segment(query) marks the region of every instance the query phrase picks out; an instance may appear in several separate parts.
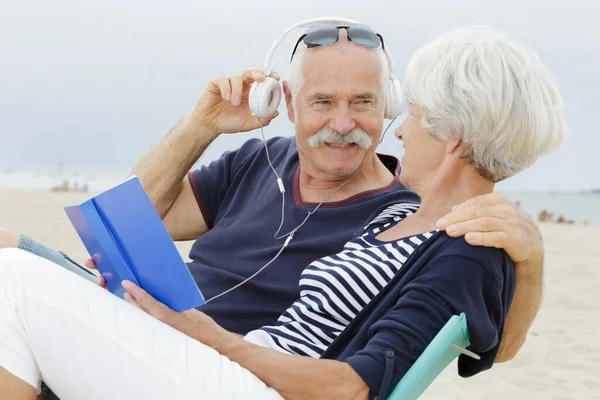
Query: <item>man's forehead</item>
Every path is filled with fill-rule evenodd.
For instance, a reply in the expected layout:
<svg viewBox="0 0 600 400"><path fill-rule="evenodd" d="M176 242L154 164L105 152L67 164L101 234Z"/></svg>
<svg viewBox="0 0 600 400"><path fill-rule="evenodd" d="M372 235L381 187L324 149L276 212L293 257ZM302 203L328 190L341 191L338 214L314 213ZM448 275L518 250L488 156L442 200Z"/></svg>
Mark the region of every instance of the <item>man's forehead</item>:
<svg viewBox="0 0 600 400"><path fill-rule="evenodd" d="M304 74L306 78L317 79L321 76L330 75L338 75L346 73L351 73L358 76L380 75L382 66L380 56L372 49L355 44L340 46L333 45L329 46L322 46L307 50L303 65Z"/></svg>
<svg viewBox="0 0 600 400"><path fill-rule="evenodd" d="M304 49L305 55L305 63L312 63L310 62L320 63L327 59L344 59L348 60L355 59L376 59L377 57L376 49L357 44L344 38L340 38L338 41L330 45L320 46Z"/></svg>
<svg viewBox="0 0 600 400"><path fill-rule="evenodd" d="M335 97L375 98L382 95L381 79L380 72L375 68L363 68L358 65L349 65L349 66L327 69L322 66L305 70L301 90L303 97L308 97L318 100L324 100L328 98Z"/></svg>

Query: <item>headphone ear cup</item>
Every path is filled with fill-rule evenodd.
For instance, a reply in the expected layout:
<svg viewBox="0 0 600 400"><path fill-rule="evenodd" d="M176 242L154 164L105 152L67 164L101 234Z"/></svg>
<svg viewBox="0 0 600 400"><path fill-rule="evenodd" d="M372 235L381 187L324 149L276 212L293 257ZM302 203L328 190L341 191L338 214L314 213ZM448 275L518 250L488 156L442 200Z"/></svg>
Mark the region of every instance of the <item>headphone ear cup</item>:
<svg viewBox="0 0 600 400"><path fill-rule="evenodd" d="M401 115L402 111L402 89L400 83L396 77L392 75L390 79L386 88L385 111L384 118L391 120Z"/></svg>
<svg viewBox="0 0 600 400"><path fill-rule="evenodd" d="M261 118L269 118L273 116L279 106L282 95L282 90L278 80L268 77L262 82L254 82L251 87L249 94L249 106L251 112Z"/></svg>

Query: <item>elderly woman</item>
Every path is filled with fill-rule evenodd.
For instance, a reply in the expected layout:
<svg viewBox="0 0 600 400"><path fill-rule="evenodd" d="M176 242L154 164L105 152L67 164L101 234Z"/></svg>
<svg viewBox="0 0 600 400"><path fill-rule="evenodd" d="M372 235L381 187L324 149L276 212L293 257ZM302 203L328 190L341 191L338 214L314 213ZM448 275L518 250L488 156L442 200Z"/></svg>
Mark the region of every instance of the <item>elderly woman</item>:
<svg viewBox="0 0 600 400"><path fill-rule="evenodd" d="M482 356L481 361L460 360L460 373L465 377L491 367L497 353L514 288L513 265L503 250L468 246L463 238L454 239L439 231L435 223L455 205L494 190L494 184L530 166L541 155L559 145L563 130L561 98L548 71L532 53L493 30L467 29L451 33L418 50L409 63L403 85L411 112L396 133L406 149L400 179L423 199L420 207L401 203L373 213L373 217L338 254L320 259L307 266L300 280L301 295L273 325L250 332L244 339L221 328L212 319L195 310L176 314L128 281L124 283L129 304L43 259L18 250L0 251L0 398L34 398L41 376L62 399L95 398L263 398L267 399L338 398L385 398L451 315L466 312L474 351ZM78 292L82 301L72 300Z"/></svg>

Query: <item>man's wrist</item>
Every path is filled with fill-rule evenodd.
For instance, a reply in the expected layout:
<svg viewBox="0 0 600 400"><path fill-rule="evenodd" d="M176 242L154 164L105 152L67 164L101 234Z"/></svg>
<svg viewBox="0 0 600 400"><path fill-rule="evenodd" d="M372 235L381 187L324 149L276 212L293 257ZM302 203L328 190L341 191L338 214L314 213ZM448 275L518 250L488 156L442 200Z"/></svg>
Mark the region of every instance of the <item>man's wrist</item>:
<svg viewBox="0 0 600 400"><path fill-rule="evenodd" d="M211 142L217 138L220 134L219 130L215 127L210 124L206 123L204 119L197 115L195 110L190 110L184 117L186 125L186 130L194 134L199 138L207 139Z"/></svg>

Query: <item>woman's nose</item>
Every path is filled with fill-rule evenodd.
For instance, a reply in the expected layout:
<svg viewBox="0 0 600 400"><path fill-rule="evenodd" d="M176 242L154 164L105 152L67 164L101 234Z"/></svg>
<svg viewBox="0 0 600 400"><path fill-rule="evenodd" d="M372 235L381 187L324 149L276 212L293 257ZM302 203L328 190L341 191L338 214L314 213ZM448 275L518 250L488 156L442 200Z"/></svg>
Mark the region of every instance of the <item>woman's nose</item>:
<svg viewBox="0 0 600 400"><path fill-rule="evenodd" d="M395 130L394 134L397 139L402 140L402 125L401 125Z"/></svg>

